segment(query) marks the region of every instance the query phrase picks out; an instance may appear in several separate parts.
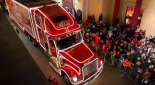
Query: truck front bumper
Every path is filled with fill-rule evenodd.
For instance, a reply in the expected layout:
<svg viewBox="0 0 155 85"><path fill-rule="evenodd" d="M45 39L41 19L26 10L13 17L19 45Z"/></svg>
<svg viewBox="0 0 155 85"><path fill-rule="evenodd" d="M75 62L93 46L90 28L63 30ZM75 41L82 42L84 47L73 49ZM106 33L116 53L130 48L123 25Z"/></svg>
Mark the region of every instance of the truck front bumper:
<svg viewBox="0 0 155 85"><path fill-rule="evenodd" d="M103 69L103 65L102 64L96 73L92 75L88 78L84 80L79 80L81 81L75 82L73 83L72 81L72 83L73 85L77 85L83 83L85 85L94 79L99 76Z"/></svg>

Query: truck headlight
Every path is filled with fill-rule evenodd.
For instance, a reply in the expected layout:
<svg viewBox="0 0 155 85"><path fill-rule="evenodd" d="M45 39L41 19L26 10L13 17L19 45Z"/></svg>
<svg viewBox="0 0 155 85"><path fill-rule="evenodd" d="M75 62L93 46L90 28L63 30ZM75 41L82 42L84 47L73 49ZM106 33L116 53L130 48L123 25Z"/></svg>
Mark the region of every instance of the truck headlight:
<svg viewBox="0 0 155 85"><path fill-rule="evenodd" d="M75 82L79 79L76 77L74 77L71 79Z"/></svg>

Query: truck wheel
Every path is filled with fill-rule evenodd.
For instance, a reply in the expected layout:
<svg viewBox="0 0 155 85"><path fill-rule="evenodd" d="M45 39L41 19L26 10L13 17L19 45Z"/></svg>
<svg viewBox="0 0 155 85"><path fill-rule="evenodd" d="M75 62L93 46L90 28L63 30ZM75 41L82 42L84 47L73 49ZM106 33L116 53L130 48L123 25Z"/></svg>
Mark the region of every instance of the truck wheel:
<svg viewBox="0 0 155 85"><path fill-rule="evenodd" d="M30 34L27 34L29 40L31 41L32 39Z"/></svg>
<svg viewBox="0 0 155 85"><path fill-rule="evenodd" d="M67 85L72 85L68 77L64 72L63 74L63 78Z"/></svg>
<svg viewBox="0 0 155 85"><path fill-rule="evenodd" d="M33 38L32 40L32 44L36 47L38 46L38 41L37 43L36 39Z"/></svg>

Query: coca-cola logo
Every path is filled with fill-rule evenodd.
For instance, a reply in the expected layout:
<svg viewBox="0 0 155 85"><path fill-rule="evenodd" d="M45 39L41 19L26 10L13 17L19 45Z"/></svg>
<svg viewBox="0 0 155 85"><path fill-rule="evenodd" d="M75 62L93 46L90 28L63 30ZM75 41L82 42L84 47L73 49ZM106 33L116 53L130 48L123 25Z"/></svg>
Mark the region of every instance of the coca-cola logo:
<svg viewBox="0 0 155 85"><path fill-rule="evenodd" d="M70 23L67 19L67 21L62 21L59 23L58 24L58 28L63 27L70 25Z"/></svg>

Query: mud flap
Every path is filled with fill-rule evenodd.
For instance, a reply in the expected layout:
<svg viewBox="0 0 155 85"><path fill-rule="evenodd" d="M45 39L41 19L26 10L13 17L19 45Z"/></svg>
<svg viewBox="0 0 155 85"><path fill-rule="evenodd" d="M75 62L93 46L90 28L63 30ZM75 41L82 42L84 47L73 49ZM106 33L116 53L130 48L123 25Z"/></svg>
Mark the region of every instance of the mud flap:
<svg viewBox="0 0 155 85"><path fill-rule="evenodd" d="M50 66L52 66L55 71L59 73L60 73L60 70L53 61L51 61L49 62Z"/></svg>

